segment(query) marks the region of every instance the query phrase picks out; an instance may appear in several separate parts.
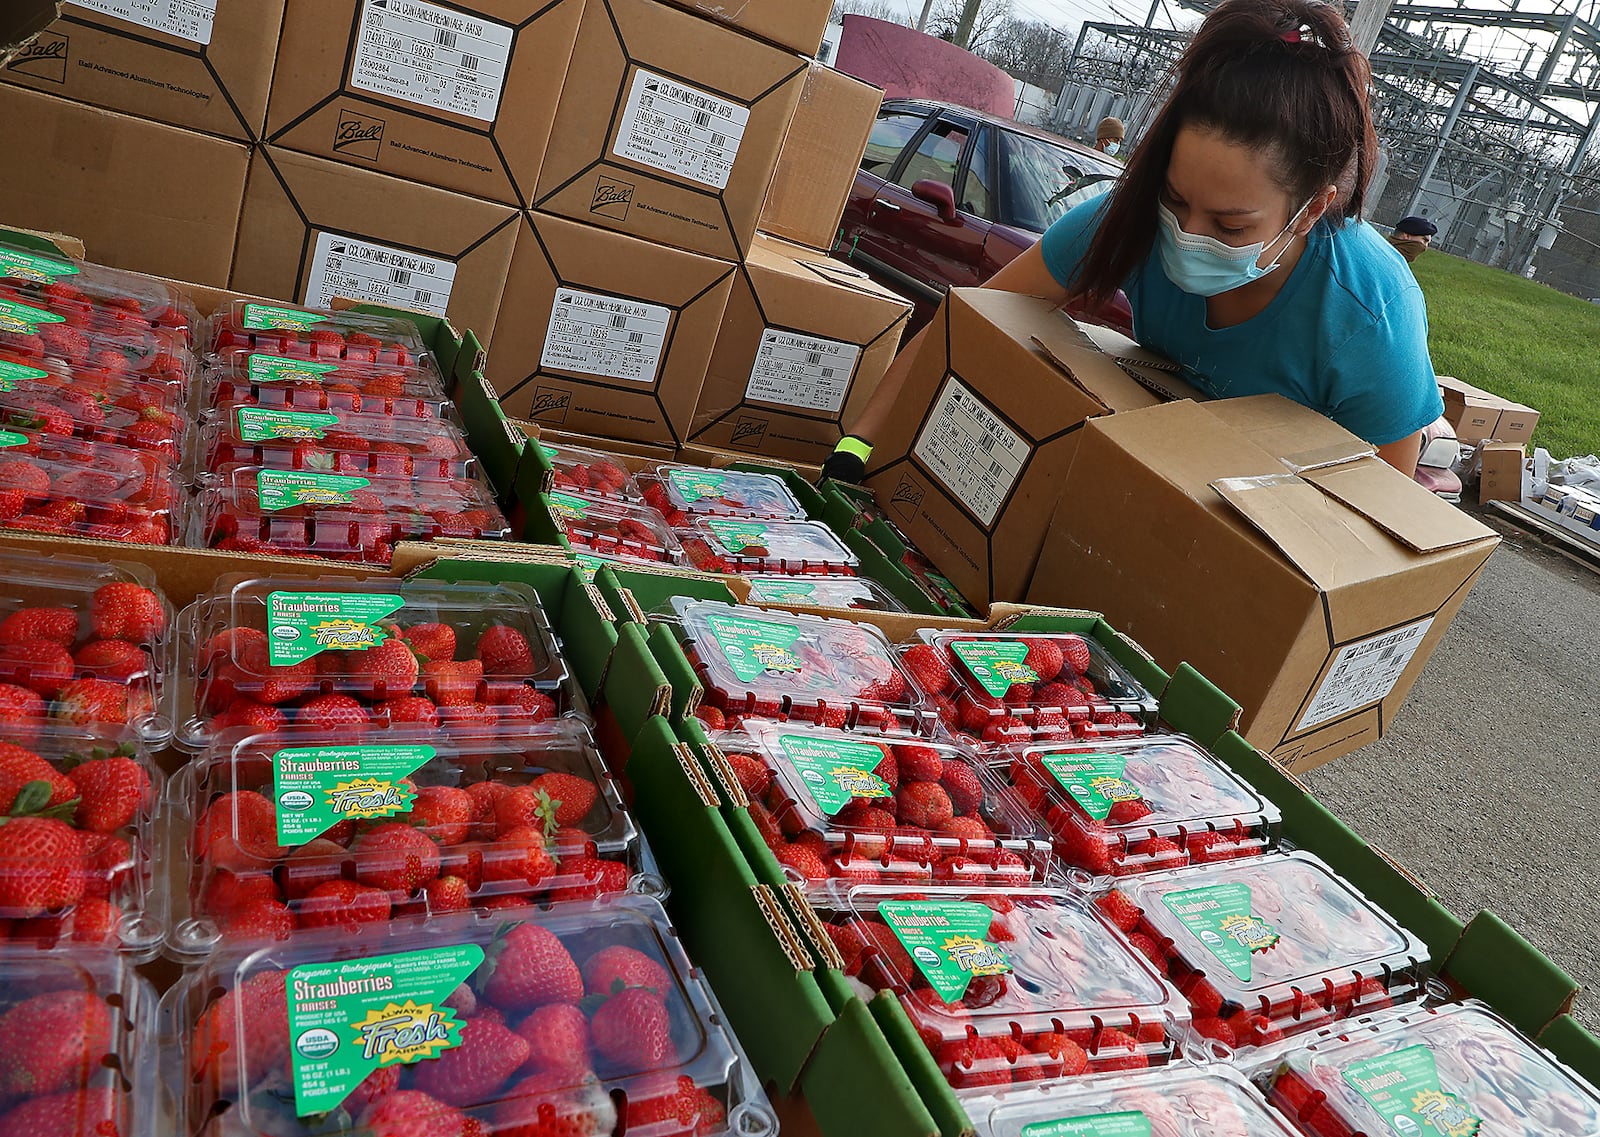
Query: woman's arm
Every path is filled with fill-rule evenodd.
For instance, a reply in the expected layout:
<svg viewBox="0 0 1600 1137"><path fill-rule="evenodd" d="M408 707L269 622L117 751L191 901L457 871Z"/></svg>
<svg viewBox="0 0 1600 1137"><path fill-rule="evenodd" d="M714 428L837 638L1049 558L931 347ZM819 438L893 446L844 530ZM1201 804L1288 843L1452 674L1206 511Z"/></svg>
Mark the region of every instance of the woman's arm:
<svg viewBox="0 0 1600 1137"><path fill-rule="evenodd" d="M1422 447L1423 431L1418 432L1391 444L1377 447L1377 452L1380 457L1408 477L1415 475Z"/></svg>

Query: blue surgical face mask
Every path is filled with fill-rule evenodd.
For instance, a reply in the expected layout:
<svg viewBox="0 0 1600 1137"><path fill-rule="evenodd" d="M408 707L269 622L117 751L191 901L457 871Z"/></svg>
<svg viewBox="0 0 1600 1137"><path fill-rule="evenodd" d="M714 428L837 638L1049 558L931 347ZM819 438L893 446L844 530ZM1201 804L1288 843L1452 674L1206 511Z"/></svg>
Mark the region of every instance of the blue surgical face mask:
<svg viewBox="0 0 1600 1137"><path fill-rule="evenodd" d="M1291 218L1288 224L1272 240L1243 246L1232 246L1212 237L1188 233L1182 229L1176 217L1164 203L1157 203L1160 226L1158 246L1162 267L1172 283L1186 292L1203 297L1212 297L1245 285L1266 275L1278 267L1277 258L1263 268L1256 263L1267 247L1277 241L1294 226L1309 205L1309 200Z"/></svg>
<svg viewBox="0 0 1600 1137"><path fill-rule="evenodd" d="M1105 145L1103 152L1108 156L1114 156L1120 151L1120 143L1116 141L1108 141Z"/></svg>

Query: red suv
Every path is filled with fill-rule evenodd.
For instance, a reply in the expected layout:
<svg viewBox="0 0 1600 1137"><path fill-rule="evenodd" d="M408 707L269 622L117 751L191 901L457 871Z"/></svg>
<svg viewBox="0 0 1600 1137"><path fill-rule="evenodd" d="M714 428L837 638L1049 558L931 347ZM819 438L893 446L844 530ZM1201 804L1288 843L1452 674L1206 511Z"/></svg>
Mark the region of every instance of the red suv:
<svg viewBox="0 0 1600 1137"><path fill-rule="evenodd" d="M978 286L1037 241L1047 227L1073 206L1110 191L1123 167L1086 147L1018 123L956 106L915 100L886 100L874 128L843 219L837 255L916 303L910 333L930 322L948 287ZM1131 311L1120 292L1113 304L1095 318L1132 335Z"/></svg>

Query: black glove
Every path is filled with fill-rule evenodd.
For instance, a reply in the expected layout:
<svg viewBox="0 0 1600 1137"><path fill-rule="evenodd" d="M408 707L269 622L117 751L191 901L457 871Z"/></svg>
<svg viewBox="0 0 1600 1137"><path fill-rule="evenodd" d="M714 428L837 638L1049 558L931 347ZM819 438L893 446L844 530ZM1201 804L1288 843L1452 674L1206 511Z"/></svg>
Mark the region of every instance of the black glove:
<svg viewBox="0 0 1600 1137"><path fill-rule="evenodd" d="M853 436L845 436L822 466L822 480L836 480L859 485L864 476L866 461L871 453L871 445Z"/></svg>

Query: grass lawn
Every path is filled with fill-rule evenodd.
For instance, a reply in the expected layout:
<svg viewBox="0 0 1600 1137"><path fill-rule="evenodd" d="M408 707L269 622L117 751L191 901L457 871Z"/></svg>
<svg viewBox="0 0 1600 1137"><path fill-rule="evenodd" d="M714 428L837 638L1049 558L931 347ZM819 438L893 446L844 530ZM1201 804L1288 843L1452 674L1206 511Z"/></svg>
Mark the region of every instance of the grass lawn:
<svg viewBox="0 0 1600 1137"><path fill-rule="evenodd" d="M1600 453L1600 307L1497 269L1429 250L1412 265L1427 300L1430 329L1430 349L1436 370L1542 411L1533 444L1546 447L1557 458Z"/></svg>

